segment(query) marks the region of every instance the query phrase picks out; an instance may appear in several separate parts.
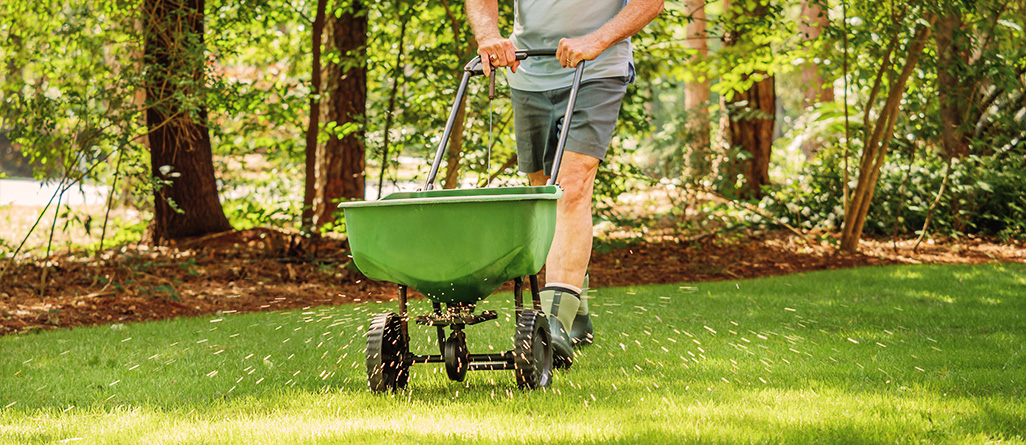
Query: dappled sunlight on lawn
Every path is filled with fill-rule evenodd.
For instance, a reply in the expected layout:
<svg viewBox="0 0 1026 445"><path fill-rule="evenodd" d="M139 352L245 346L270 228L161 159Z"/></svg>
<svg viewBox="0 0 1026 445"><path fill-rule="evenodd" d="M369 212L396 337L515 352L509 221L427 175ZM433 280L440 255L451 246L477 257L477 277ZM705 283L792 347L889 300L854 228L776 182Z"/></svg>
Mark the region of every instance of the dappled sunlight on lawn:
<svg viewBox="0 0 1026 445"><path fill-rule="evenodd" d="M511 371L473 371L463 383L450 381L442 364L414 364L408 389L377 395L366 390L365 329L372 314L396 310L394 301L90 328L1 338L0 385L0 439L60 440L75 437L100 438L121 427L119 435L148 442L207 441L243 443L304 440L445 442L453 439L508 442L593 441L834 442L1022 440L1026 375L1026 297L1007 285L1025 270L1020 266L914 267L838 271L748 281L599 289L592 304L596 325L596 344L581 350L573 369L557 372L552 388L536 391L518 390ZM467 329L471 353L509 350L513 331L509 294L499 294L483 302L480 309L499 310L499 318ZM438 353L434 329L411 324L412 349L419 353ZM414 301L413 316L431 310L427 301ZM951 303L922 302L926 294L950 297ZM980 294L997 301L981 305Z"/></svg>

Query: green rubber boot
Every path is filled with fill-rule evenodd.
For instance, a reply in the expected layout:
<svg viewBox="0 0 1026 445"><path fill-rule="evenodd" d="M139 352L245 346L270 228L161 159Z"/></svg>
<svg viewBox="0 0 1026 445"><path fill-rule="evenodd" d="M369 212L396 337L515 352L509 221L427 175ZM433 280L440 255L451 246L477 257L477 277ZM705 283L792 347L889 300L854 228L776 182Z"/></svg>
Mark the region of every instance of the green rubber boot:
<svg viewBox="0 0 1026 445"><path fill-rule="evenodd" d="M580 303L571 327L570 336L573 346L575 347L592 344L594 337L594 330L588 307L589 277L586 273L580 296Z"/></svg>
<svg viewBox="0 0 1026 445"><path fill-rule="evenodd" d="M553 358L555 366L559 368L568 368L573 364L574 354L570 336L565 326L572 326L580 301L579 296L571 290L560 287L553 286L543 288L540 292L543 310L549 319L553 350Z"/></svg>

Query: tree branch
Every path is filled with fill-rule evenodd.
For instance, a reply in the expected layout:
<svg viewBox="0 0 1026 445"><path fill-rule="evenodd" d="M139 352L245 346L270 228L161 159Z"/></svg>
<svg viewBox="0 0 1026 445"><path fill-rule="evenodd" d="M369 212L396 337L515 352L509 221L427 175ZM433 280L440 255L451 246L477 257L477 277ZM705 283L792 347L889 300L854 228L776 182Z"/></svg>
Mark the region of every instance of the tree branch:
<svg viewBox="0 0 1026 445"><path fill-rule="evenodd" d="M913 247L913 253L917 252L918 247L925 237L934 212L938 205L944 193L946 185L948 181L952 167L954 157L948 159L942 183L936 196L927 213L922 230Z"/></svg>

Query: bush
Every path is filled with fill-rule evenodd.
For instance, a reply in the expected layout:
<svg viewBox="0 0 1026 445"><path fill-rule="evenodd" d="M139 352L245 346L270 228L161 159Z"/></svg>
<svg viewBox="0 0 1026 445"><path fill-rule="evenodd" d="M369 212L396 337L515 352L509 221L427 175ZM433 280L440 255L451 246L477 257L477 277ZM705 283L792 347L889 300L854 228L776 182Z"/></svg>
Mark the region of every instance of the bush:
<svg viewBox="0 0 1026 445"><path fill-rule="evenodd" d="M929 231L953 237L972 235L996 237L1002 240L1026 240L1026 147L1019 144L993 156L973 156L953 161L944 194L936 204ZM866 235L911 235L921 231L930 207L934 202L947 170L945 161L938 156L918 157L910 164L907 156L891 156L882 169L864 229ZM843 157L838 150L827 149L815 160L807 164L798 175L772 189L765 204L786 222L805 229L839 230L843 225ZM858 177L851 173L849 183L853 185Z"/></svg>

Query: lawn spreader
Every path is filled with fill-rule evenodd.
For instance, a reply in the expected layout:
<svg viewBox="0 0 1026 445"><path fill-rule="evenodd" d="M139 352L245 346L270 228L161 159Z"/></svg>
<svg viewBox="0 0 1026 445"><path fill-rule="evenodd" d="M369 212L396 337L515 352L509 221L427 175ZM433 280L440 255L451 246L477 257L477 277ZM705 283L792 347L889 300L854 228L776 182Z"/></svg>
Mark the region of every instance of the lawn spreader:
<svg viewBox="0 0 1026 445"><path fill-rule="evenodd" d="M428 177L422 191L393 193L378 201L344 203L346 230L355 266L370 279L398 283L399 312L374 315L367 334L366 366L370 389L377 392L406 388L412 364L444 363L449 379L463 381L468 370L513 370L518 386L531 389L548 387L552 381L554 364L549 324L541 308L538 279L554 236L557 200L563 195L556 181L585 64L578 64L558 142L551 178L545 186L435 190L433 185L471 77L484 74L479 56L467 63ZM471 354L468 349L464 328L499 317L496 311L475 312L475 305L512 279L513 283L515 322L513 349L501 353ZM407 289L419 290L432 304L431 314L417 317L415 323L437 329L439 354L416 354L410 350ZM555 57L555 49L516 51L516 58ZM525 276L533 304L527 309L524 305ZM494 95L494 70L489 95Z"/></svg>

